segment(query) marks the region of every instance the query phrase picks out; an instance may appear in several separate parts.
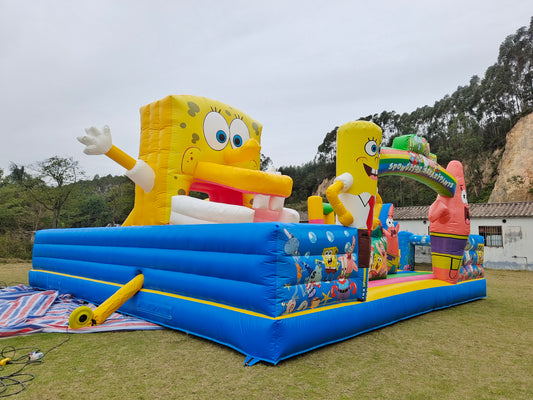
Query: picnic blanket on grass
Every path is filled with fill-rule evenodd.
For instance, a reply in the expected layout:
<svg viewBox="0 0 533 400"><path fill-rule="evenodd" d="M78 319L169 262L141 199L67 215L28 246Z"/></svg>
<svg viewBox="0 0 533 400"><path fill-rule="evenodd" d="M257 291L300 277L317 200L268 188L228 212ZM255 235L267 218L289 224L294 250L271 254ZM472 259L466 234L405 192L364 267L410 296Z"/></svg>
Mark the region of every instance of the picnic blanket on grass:
<svg viewBox="0 0 533 400"><path fill-rule="evenodd" d="M60 294L56 291L48 290L44 291L24 285L19 285L0 289L0 337L43 332L47 333L56 332L67 333L68 321L71 312L80 306L85 305L95 309L95 305L75 298L68 294ZM125 330L144 330L165 329L160 326L135 317L128 316L115 312L101 325L85 327L78 329L68 329L68 333L86 333Z"/></svg>

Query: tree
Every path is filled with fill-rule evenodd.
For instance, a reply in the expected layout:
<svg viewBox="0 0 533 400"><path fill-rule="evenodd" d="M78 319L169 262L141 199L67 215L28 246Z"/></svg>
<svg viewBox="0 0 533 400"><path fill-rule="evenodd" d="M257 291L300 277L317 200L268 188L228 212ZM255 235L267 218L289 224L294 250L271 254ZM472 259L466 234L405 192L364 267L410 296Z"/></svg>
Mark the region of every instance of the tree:
<svg viewBox="0 0 533 400"><path fill-rule="evenodd" d="M328 132L324 138L323 142L319 145L317 155L315 156L315 160L326 164L331 163L336 163L336 140L338 127L335 127L332 131Z"/></svg>
<svg viewBox="0 0 533 400"><path fill-rule="evenodd" d="M106 197L106 201L110 211L110 224L114 225L123 223L133 208L135 191L135 186L131 180L122 176L123 182L112 187Z"/></svg>
<svg viewBox="0 0 533 400"><path fill-rule="evenodd" d="M15 183L20 183L24 181L24 179L25 179L29 178L29 174L25 171L25 167L24 166L20 166L14 163L10 163L10 174L8 178L10 182Z"/></svg>
<svg viewBox="0 0 533 400"><path fill-rule="evenodd" d="M271 166L272 168L273 163L270 157L266 156L262 153L260 155L260 170L263 171L267 171Z"/></svg>
<svg viewBox="0 0 533 400"><path fill-rule="evenodd" d="M32 169L37 173L34 177L28 177L23 180L23 184L31 198L36 202L40 204L46 209L52 211L52 228L58 228L62 208L76 186L74 185L78 180L78 178L84 175L79 166L77 161L74 161L72 157L68 158L63 158L55 156L37 163Z"/></svg>

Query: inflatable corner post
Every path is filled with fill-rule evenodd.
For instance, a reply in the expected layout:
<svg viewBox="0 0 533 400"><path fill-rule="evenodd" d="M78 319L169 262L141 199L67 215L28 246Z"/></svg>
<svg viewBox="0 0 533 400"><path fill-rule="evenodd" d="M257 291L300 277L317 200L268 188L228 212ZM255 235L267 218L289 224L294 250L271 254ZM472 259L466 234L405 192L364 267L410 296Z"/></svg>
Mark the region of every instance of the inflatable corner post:
<svg viewBox="0 0 533 400"><path fill-rule="evenodd" d="M324 203L321 196L308 196L308 207L309 223L316 224L335 224L335 214L333 209L329 203Z"/></svg>
<svg viewBox="0 0 533 400"><path fill-rule="evenodd" d="M460 274L460 270L465 249L470 231L470 213L467 198L462 164L458 161L451 161L447 167L447 171L455 177L457 181L457 189L453 197L438 195L436 200L430 207L428 216L430 223L431 248L434 277L451 283L457 283Z"/></svg>
<svg viewBox="0 0 533 400"><path fill-rule="evenodd" d="M197 96L173 95L151 103L141 108L141 129L139 158L137 162L114 146L105 154L128 169L127 175L136 183L135 205L124 225L151 225L225 222L251 222L275 220L284 220L288 222L298 222L294 212L283 208L284 199L290 195L292 188L291 177L259 171L260 156L261 124L239 110L220 102ZM186 198L190 191L207 193L212 204L193 198ZM87 145L93 138L83 137L78 140Z"/></svg>
<svg viewBox="0 0 533 400"><path fill-rule="evenodd" d="M377 190L377 181L380 158L380 148L382 140L382 131L375 123L364 121L357 121L344 124L337 130L337 151L336 170L337 176L334 182L326 191L326 195L337 216L338 220L342 225L357 228L358 230L359 267L367 269L370 265L371 241L371 233L373 225L373 215Z"/></svg>

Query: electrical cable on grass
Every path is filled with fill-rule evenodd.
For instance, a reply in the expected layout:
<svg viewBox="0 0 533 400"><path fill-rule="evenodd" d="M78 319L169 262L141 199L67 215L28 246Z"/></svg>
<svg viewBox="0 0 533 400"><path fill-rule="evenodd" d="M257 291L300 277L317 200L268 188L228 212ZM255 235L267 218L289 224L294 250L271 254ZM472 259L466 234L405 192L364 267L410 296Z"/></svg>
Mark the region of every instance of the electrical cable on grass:
<svg viewBox="0 0 533 400"><path fill-rule="evenodd" d="M22 372L28 365L35 364L42 364L44 358L49 352L58 348L71 339L67 326L66 330L67 338L55 346L43 352L37 347L27 347L15 348L12 346L5 346L0 352L0 397L6 397L18 394L26 388L26 383L31 381L36 378L33 373ZM21 365L18 369L6 375L1 375L8 365Z"/></svg>

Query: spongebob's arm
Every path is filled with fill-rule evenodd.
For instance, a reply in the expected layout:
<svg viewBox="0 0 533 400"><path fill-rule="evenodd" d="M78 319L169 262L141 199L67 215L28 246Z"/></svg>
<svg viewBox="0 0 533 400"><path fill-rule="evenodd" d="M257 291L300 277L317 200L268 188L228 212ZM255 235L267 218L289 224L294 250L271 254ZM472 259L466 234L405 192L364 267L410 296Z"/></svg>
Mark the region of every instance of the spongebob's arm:
<svg viewBox="0 0 533 400"><path fill-rule="evenodd" d="M353 216L346 208L342 202L339 198L339 194L349 189L353 183L353 179L351 175L347 173L344 173L337 177L332 185L327 188L326 192L326 196L330 204L337 215L337 219L338 218L342 225L347 226L351 225L354 220Z"/></svg>
<svg viewBox="0 0 533 400"><path fill-rule="evenodd" d="M85 146L84 153L91 155L97 155L104 154L126 169L126 175L146 192L150 192L153 187L155 179L155 174L151 167L142 160L136 160L120 149L112 144L110 129L107 125L100 129L93 127L85 129L87 135L76 138Z"/></svg>

